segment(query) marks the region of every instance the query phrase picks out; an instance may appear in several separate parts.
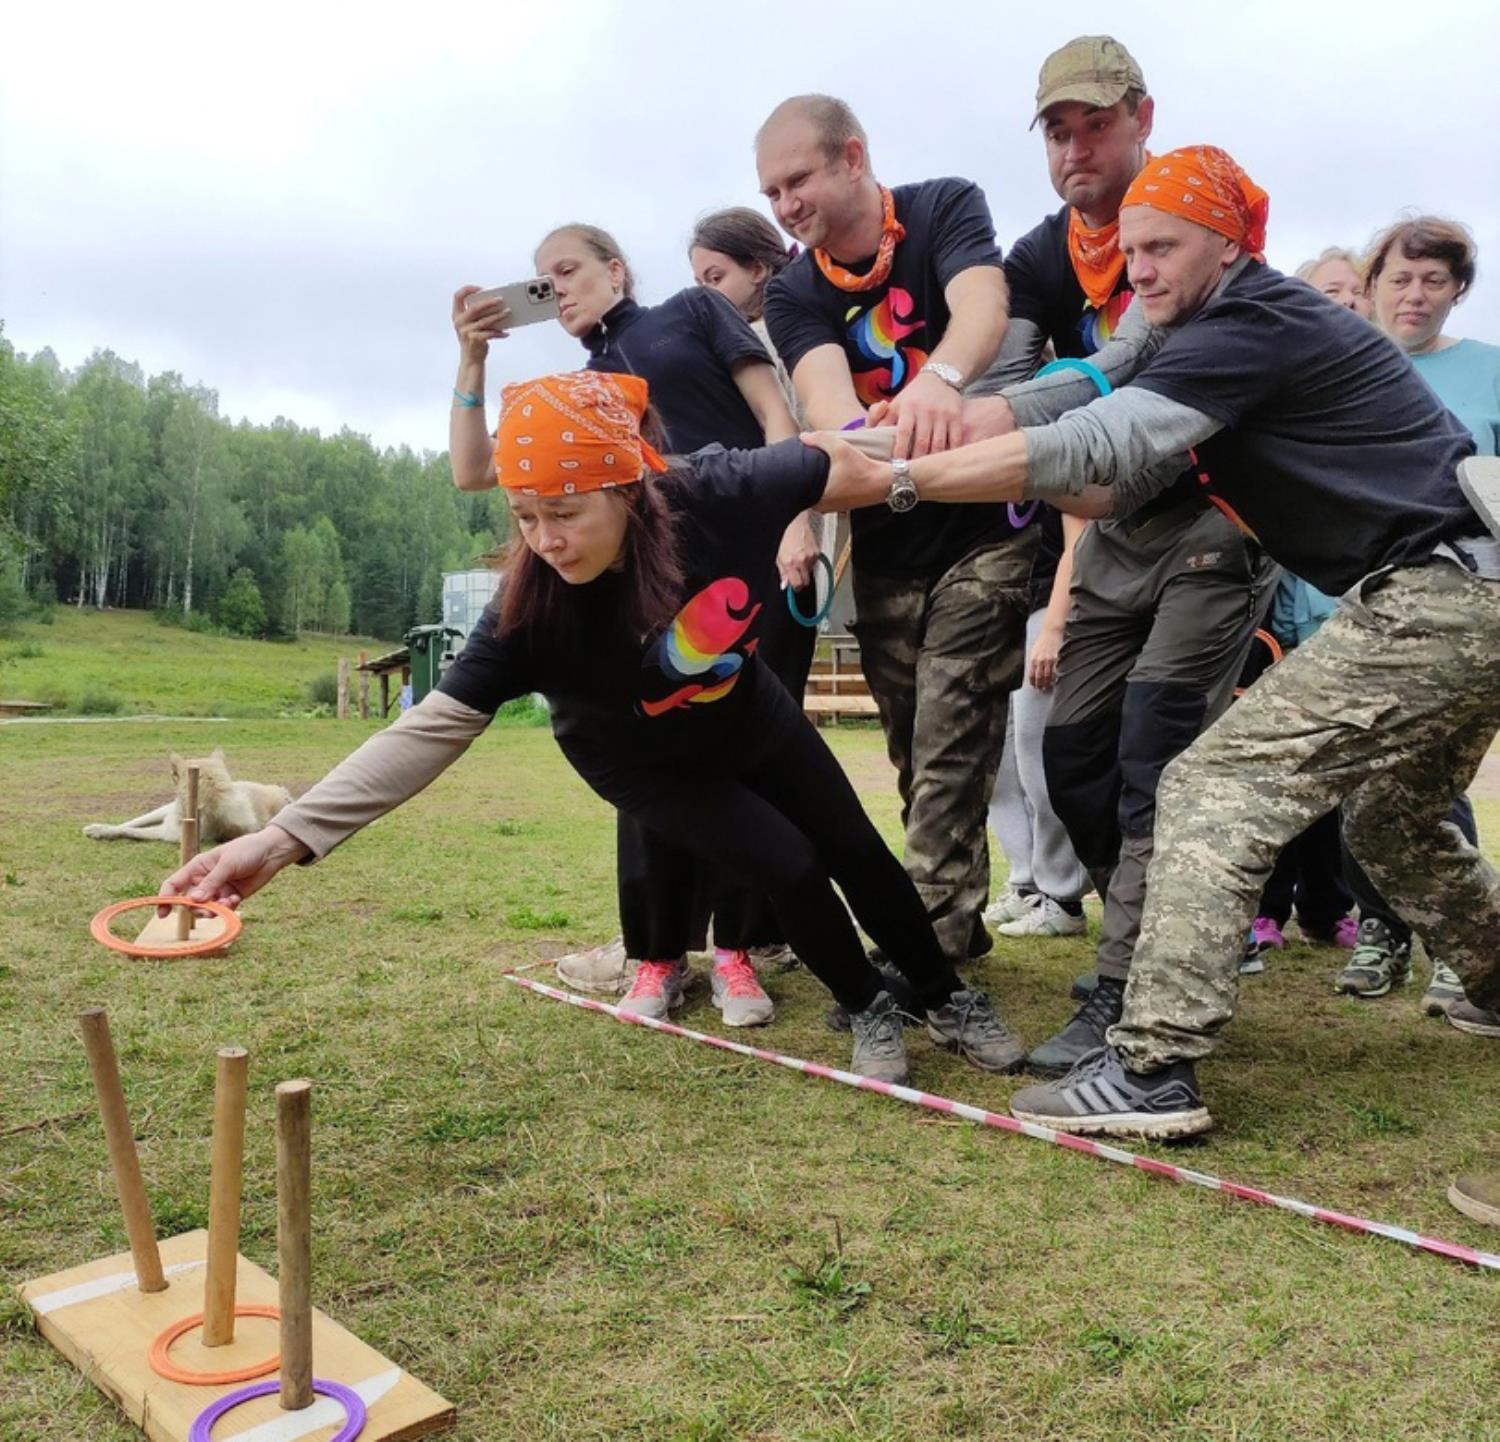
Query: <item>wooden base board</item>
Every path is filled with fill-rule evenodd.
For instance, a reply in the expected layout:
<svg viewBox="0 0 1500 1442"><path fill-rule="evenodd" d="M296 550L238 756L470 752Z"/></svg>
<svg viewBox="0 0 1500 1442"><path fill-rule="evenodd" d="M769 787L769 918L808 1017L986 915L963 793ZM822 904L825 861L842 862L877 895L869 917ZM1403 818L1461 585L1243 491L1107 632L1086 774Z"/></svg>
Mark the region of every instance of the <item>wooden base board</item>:
<svg viewBox="0 0 1500 1442"><path fill-rule="evenodd" d="M218 935L226 929L227 924L221 917L210 915L195 915L190 937L185 940L179 940L177 929L177 916L175 912L165 918L159 918L153 910L150 918L134 940L141 945L162 948L206 940ZM216 953L200 953L200 955L216 955Z"/></svg>
<svg viewBox="0 0 1500 1442"><path fill-rule="evenodd" d="M164 1380L149 1367L148 1351L155 1337L172 1323L203 1310L207 1232L200 1229L159 1243L168 1287L151 1295L137 1289L131 1255L123 1253L23 1284L20 1294L35 1312L37 1330L155 1442L185 1442L193 1420L214 1401L249 1383L220 1386L191 1386ZM368 1420L359 1442L418 1438L452 1426L457 1415L453 1406L316 1309L313 1315L313 1376L352 1386L368 1404ZM273 1396L255 1399L225 1416L214 1429L214 1442L230 1442L253 1431L253 1442L326 1442L339 1427L343 1409L324 1397L300 1412L284 1411ZM278 1351L278 1323L267 1318L239 1318L233 1343L205 1349L197 1329L174 1344L170 1356L180 1367L217 1372L247 1366ZM276 1305L277 1282L243 1257L238 1259L237 1303Z"/></svg>

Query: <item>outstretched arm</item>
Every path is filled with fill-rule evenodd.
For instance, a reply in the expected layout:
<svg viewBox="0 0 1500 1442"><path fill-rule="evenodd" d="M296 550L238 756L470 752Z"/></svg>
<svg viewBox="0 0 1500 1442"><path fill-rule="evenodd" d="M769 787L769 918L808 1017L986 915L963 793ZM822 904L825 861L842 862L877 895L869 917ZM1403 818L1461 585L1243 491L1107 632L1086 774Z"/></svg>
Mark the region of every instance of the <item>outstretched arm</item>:
<svg viewBox="0 0 1500 1442"><path fill-rule="evenodd" d="M1139 387L1130 387L1068 413L1052 425L1033 427L913 461L911 475L921 500L945 502L1017 501L1034 498L1047 500L1065 512L1089 517L1127 515L1169 485L1181 468L1179 457L1220 429L1220 424L1206 414ZM829 453L834 463L820 510L871 505L885 499L890 483L890 468L863 456L837 438L806 437Z"/></svg>
<svg viewBox="0 0 1500 1442"><path fill-rule="evenodd" d="M283 808L264 829L200 854L165 880L161 895L188 895L195 900L220 900L232 906L269 882L286 865L323 857L349 836L419 793L460 756L489 723L492 717L435 690L388 728L371 737L298 800Z"/></svg>

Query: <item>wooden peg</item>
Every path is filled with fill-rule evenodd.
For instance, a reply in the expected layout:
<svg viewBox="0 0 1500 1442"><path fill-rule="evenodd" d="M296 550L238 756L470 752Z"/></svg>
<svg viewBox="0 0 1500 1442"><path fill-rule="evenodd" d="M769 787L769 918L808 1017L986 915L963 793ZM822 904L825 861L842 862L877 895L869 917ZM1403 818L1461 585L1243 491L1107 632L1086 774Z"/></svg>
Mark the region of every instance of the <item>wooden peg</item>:
<svg viewBox="0 0 1500 1442"><path fill-rule="evenodd" d="M125 1222L139 1288L144 1292L158 1292L167 1288L155 1236L149 1201L145 1190L105 1010L97 1006L80 1012L79 1021L99 1106L118 1195Z"/></svg>
<svg viewBox="0 0 1500 1442"><path fill-rule="evenodd" d="M196 856L199 846L199 803L198 799L200 770L196 764L188 764L187 769L187 795L185 808L180 820L179 865L185 865ZM176 939L181 942L191 939L194 915L192 908L184 906L178 909L176 916Z"/></svg>
<svg viewBox="0 0 1500 1442"><path fill-rule="evenodd" d="M277 1085L277 1169L280 1347L280 1406L287 1410L302 1410L313 1403L310 1205L310 1161L311 1081L295 1080Z"/></svg>
<svg viewBox="0 0 1500 1442"><path fill-rule="evenodd" d="M233 1342L243 1168L243 1146L248 1066L248 1052L243 1048L229 1047L218 1050L211 1157L211 1172L205 1301L202 1341L208 1348Z"/></svg>

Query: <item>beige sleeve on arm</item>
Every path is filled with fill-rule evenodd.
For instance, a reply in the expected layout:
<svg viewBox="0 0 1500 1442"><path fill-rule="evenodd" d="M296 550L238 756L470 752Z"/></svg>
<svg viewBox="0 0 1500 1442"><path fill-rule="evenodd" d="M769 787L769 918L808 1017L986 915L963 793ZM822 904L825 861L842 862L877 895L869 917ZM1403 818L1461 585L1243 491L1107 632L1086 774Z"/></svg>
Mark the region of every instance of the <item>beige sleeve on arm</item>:
<svg viewBox="0 0 1500 1442"><path fill-rule="evenodd" d="M298 799L273 816L272 823L302 842L313 853L309 860L321 859L351 835L416 795L453 763L491 722L492 716L456 701L435 690L386 729L373 736Z"/></svg>

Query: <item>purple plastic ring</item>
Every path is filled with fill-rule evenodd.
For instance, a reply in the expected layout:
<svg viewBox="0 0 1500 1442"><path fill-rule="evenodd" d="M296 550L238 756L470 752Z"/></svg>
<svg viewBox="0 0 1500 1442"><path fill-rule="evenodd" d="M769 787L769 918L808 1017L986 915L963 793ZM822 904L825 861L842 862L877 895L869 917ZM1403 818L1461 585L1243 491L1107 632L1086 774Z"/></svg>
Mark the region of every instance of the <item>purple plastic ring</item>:
<svg viewBox="0 0 1500 1442"><path fill-rule="evenodd" d="M188 1442L211 1442L211 1429L224 1415L250 1400L279 1392L281 1383L278 1378L248 1386L221 1398L209 1406L192 1422L188 1435ZM354 1442L363 1429L367 1418L367 1405L353 1389L337 1382L315 1379L311 1383L313 1393L333 1398L345 1409L346 1421L330 1442Z"/></svg>
<svg viewBox="0 0 1500 1442"><path fill-rule="evenodd" d="M1012 503L1007 503L1009 518L1013 526L1018 529L1023 528L1032 518L1040 505L1040 501L1032 501L1028 506L1018 507Z"/></svg>

